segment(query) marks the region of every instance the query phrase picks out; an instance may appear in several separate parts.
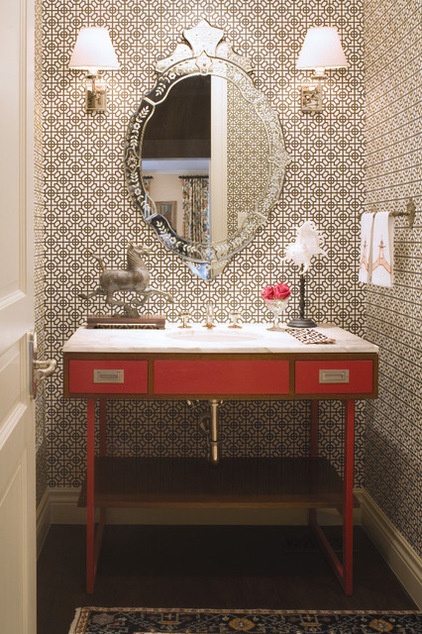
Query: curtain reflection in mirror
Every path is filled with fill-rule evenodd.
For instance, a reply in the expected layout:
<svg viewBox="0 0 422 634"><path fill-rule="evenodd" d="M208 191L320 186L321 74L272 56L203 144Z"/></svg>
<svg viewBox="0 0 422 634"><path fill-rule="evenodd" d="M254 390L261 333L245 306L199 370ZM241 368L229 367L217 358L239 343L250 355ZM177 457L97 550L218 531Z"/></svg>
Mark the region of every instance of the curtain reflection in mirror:
<svg viewBox="0 0 422 634"><path fill-rule="evenodd" d="M143 178L145 193L148 194L150 193L150 189L151 181L153 178L152 176L144 176Z"/></svg>
<svg viewBox="0 0 422 634"><path fill-rule="evenodd" d="M210 241L209 200L209 181L208 177L200 176L181 176L183 199L183 221L184 229L183 233L185 238L196 242L207 243Z"/></svg>

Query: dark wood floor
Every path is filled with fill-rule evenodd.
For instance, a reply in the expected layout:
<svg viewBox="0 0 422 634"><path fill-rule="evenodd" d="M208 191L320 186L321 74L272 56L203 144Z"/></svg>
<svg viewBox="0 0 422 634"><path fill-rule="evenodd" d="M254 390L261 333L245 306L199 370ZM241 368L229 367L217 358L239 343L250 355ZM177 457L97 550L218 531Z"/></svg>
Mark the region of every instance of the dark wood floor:
<svg viewBox="0 0 422 634"><path fill-rule="evenodd" d="M38 584L38 634L67 634L76 608L81 606L124 607L259 608L288 609L386 609L393 610L412 609L416 607L362 530L355 528L355 589L352 597L345 597L332 571L307 527L163 526L108 526L105 532L94 595L86 595L84 588L84 526L52 526L39 559ZM340 546L341 534L338 528L331 528L328 534L332 543Z"/></svg>

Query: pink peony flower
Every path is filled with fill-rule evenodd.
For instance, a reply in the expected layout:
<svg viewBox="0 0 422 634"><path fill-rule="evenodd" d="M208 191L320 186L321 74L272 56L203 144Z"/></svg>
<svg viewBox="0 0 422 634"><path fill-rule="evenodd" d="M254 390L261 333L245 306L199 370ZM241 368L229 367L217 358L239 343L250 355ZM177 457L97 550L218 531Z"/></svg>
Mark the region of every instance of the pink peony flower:
<svg viewBox="0 0 422 634"><path fill-rule="evenodd" d="M265 299L274 299L274 287L270 286L266 286L261 292L261 297Z"/></svg>
<svg viewBox="0 0 422 634"><path fill-rule="evenodd" d="M286 283L280 283L274 286L274 298L277 299L285 299L290 296L291 293L290 288Z"/></svg>
<svg viewBox="0 0 422 634"><path fill-rule="evenodd" d="M285 283L279 283L273 286L267 286L262 290L260 294L263 299L271 300L278 299L285 299L291 295L290 287Z"/></svg>

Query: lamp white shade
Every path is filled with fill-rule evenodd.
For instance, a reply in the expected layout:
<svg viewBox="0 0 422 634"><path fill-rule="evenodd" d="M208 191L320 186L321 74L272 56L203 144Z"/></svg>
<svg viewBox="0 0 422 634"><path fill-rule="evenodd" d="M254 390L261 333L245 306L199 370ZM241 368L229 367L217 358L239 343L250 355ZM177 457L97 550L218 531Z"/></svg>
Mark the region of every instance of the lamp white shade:
<svg viewBox="0 0 422 634"><path fill-rule="evenodd" d="M344 53L336 27L313 27L308 30L295 67L300 70L326 69L345 68L349 66Z"/></svg>
<svg viewBox="0 0 422 634"><path fill-rule="evenodd" d="M98 70L117 70L119 66L116 54L109 35L108 29L101 27L83 27L79 32L71 57L69 65L70 69L78 69L95 71Z"/></svg>

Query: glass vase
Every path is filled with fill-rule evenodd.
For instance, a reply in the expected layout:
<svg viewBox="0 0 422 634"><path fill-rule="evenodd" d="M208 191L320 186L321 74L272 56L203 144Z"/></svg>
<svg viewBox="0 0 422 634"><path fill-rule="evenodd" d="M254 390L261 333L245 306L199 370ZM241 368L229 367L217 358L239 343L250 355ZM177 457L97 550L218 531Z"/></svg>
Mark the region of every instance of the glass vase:
<svg viewBox="0 0 422 634"><path fill-rule="evenodd" d="M286 323L280 323L280 320L286 309L290 299L290 296L284 299L264 299L265 304L268 309L272 312L273 316L273 323L271 327L267 328L267 330L272 331L283 331L286 327Z"/></svg>

